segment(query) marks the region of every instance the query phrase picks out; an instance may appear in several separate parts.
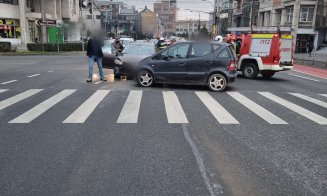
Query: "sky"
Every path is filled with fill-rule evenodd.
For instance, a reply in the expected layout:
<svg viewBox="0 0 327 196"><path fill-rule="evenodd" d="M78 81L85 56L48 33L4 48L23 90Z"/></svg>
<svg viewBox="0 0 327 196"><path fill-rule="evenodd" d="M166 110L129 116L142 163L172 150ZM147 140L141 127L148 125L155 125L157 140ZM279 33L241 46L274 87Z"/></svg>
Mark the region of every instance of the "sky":
<svg viewBox="0 0 327 196"><path fill-rule="evenodd" d="M213 4L214 0L207 0L211 2L211 3L205 1L199 0L177 0L178 16L178 20L187 20L191 19L198 20L199 18L199 13L191 12L184 9L188 9L202 11L208 12L212 12L213 10ZM120 2L122 1L127 4L136 6L137 10L141 11L146 6L151 10L153 11L153 3L157 1L158 0L112 0L115 1ZM209 14L204 13L200 13L200 19L203 20L208 20L209 18Z"/></svg>

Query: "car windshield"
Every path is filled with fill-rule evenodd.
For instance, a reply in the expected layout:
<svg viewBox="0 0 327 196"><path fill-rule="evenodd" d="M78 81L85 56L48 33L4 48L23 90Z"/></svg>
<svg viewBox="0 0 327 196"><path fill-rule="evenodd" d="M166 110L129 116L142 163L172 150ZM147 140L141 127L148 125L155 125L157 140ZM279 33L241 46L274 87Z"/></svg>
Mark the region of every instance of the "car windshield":
<svg viewBox="0 0 327 196"><path fill-rule="evenodd" d="M153 54L154 54L155 50L153 46L151 45L131 44L132 45L127 45L123 51L124 54L135 55L145 55L149 56Z"/></svg>

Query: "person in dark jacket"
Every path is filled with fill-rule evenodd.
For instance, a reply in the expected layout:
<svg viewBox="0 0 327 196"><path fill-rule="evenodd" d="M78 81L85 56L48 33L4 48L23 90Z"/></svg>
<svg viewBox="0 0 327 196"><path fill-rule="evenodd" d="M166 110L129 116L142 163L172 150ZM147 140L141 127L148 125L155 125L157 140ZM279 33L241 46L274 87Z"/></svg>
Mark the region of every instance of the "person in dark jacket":
<svg viewBox="0 0 327 196"><path fill-rule="evenodd" d="M102 59L103 55L102 50L103 43L99 36L97 36L96 35L89 39L87 46L87 53L89 65L89 70L87 82L92 82L93 71L93 67L94 61L96 61L98 66L100 77L101 80L103 81L107 81L104 76L103 70L102 67Z"/></svg>

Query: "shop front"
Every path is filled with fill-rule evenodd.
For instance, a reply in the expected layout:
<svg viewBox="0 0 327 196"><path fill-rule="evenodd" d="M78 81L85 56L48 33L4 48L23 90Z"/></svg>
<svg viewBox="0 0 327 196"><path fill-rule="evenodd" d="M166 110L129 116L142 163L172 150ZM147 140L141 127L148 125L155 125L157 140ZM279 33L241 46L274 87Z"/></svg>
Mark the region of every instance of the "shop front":
<svg viewBox="0 0 327 196"><path fill-rule="evenodd" d="M0 41L3 42L11 42L12 46L17 46L21 44L21 31L19 19L5 18L0 18Z"/></svg>

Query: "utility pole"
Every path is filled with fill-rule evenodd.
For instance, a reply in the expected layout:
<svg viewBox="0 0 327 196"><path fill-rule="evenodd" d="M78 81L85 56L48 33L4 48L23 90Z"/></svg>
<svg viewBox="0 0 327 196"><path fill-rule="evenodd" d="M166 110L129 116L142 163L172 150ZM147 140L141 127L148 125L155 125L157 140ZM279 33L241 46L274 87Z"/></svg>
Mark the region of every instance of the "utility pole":
<svg viewBox="0 0 327 196"><path fill-rule="evenodd" d="M300 0L296 0L296 1L294 5L293 13L292 26L293 43L294 50L294 52L296 48L297 32L298 30L299 18L300 4Z"/></svg>
<svg viewBox="0 0 327 196"><path fill-rule="evenodd" d="M91 11L92 19L92 23L91 27L92 25L92 30L94 30L94 21L95 23L94 18L94 12L93 8L94 0L91 0Z"/></svg>
<svg viewBox="0 0 327 196"><path fill-rule="evenodd" d="M42 49L44 52L44 44L47 40L46 31L46 26L41 26L41 37ZM41 0L41 16L42 20L45 20L46 17L44 5L44 0Z"/></svg>

